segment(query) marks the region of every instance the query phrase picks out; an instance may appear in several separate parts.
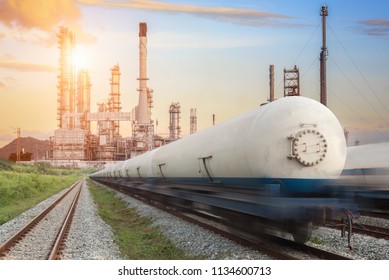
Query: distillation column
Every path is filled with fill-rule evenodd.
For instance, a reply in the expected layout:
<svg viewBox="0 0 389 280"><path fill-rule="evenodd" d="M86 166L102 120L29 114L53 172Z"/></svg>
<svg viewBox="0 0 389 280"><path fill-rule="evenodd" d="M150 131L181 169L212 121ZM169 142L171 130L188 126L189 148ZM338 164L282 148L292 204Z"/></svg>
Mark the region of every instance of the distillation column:
<svg viewBox="0 0 389 280"><path fill-rule="evenodd" d="M180 138L180 136L181 128L179 123L180 121L180 112L181 114L180 108L180 104L178 103L173 103L170 105L169 112L170 119L169 132L169 139L172 140L176 140Z"/></svg>
<svg viewBox="0 0 389 280"><path fill-rule="evenodd" d="M77 81L77 113L81 113L80 120L80 128L84 130L89 132L90 130L90 121L87 120L87 114L90 113L90 102L91 86L90 77L88 72L86 69L82 69L78 72Z"/></svg>
<svg viewBox="0 0 389 280"><path fill-rule="evenodd" d="M192 134L196 132L197 130L197 121L196 110L195 108L191 108L190 111L190 134Z"/></svg>
<svg viewBox="0 0 389 280"><path fill-rule="evenodd" d="M111 91L109 97L109 111L111 112L115 112L117 113L121 111L120 92L120 68L118 64L115 64L111 70L111 77L110 81ZM119 130L119 121L116 120L111 122L112 129L112 133L113 137L117 139L120 135Z"/></svg>
<svg viewBox="0 0 389 280"><path fill-rule="evenodd" d="M69 32L67 28L61 26L59 34L57 34L59 47L60 51L60 61L59 59L60 67L60 72L58 76L58 105L57 110L58 128L64 128L62 127L73 128L74 126L74 118L67 118L68 123L64 124L62 122L62 116L66 113L75 113L75 102L74 98L75 94L75 65L74 61L75 51L75 37L73 33Z"/></svg>

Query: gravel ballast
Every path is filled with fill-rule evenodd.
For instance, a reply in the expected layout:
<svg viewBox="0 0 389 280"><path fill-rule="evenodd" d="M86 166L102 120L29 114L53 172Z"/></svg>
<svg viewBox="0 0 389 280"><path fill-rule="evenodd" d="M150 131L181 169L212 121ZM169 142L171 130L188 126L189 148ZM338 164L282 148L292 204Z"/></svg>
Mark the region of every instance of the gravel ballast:
<svg viewBox="0 0 389 280"><path fill-rule="evenodd" d="M135 208L138 214L153 221L152 226L157 228L178 247L183 249L189 256L196 256L201 259L219 260L244 259L254 259L267 260L271 258L265 254L243 246L209 231L162 211L121 193L115 192L117 197L125 201L128 207ZM113 241L114 237L110 227L97 215L97 208L85 183L77 208L62 259L95 260L121 259L119 249ZM356 259L364 260L389 259L389 241L356 234L352 238L353 250L349 250L347 244L347 237L341 237L339 230L320 228L313 231L313 237L308 244L326 250ZM14 219L0 226L0 244L5 241L23 225L46 207L60 195L58 194L41 203ZM388 221L377 221L382 225Z"/></svg>

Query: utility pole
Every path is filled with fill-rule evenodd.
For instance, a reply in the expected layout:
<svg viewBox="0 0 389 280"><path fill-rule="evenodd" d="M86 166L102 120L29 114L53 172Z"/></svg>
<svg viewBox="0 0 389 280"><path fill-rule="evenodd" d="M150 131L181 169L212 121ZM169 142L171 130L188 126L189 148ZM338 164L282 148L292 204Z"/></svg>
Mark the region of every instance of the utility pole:
<svg viewBox="0 0 389 280"><path fill-rule="evenodd" d="M321 13L320 14L322 17L322 46L320 56L320 101L323 105L327 106L327 96L326 75L326 62L328 55L328 51L326 45L326 18L328 15L327 5L323 5L321 9Z"/></svg>

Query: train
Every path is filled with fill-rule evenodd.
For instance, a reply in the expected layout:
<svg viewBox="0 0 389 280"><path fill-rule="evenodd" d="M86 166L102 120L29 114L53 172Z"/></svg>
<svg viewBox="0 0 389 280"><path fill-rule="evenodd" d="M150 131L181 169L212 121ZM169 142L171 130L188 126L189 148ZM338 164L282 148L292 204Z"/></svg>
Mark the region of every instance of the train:
<svg viewBox="0 0 389 280"><path fill-rule="evenodd" d="M389 142L381 142L379 143L373 143L348 147L346 163L343 171L341 175L342 180L349 183L350 185L365 186L371 189L373 188L380 189L389 189Z"/></svg>
<svg viewBox="0 0 389 280"><path fill-rule="evenodd" d="M389 142L382 142L378 143L373 143L348 147L345 166L339 179L336 184L342 188L348 190L354 197L355 203L357 203L360 210L389 213Z"/></svg>
<svg viewBox="0 0 389 280"><path fill-rule="evenodd" d="M133 189L138 193L151 193L161 202L205 212L211 215L220 216L238 226L259 230L290 232L296 241L303 243L308 241L315 225L323 223L325 219L342 214L345 208L352 207L349 201L337 198L328 193L328 186L338 179L344 168L347 151L344 132L337 118L327 107L312 99L300 96L291 96L278 99L260 106L255 109L133 158L107 167L90 175L91 179L106 184L113 184Z"/></svg>

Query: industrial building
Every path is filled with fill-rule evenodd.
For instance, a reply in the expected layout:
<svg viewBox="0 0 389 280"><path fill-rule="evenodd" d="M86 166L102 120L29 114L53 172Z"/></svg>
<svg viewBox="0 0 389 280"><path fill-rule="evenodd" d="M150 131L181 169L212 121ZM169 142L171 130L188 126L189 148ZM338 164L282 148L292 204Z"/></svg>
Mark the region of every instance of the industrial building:
<svg viewBox="0 0 389 280"><path fill-rule="evenodd" d="M147 24L142 22L139 26L139 85L138 89L139 95L138 105L130 111L129 105L125 103L124 107L128 111L122 111L120 84L120 67L118 63L111 68L110 89L108 100L97 104L97 112L90 112L91 84L89 73L86 69L80 69L77 74L74 59L76 50L75 35L65 27L61 27L57 35L58 39L59 54L58 97L57 114L58 126L51 139L52 147L52 160L64 162L85 161L104 161L125 160L180 138L181 129L180 124L181 112L179 103L172 103L169 109L170 121L168 139L155 134L154 123L151 117L151 110L153 106L153 90L148 87L147 66ZM132 132L130 137L123 138L120 133L120 124L124 121L131 122ZM195 109L191 109L191 133L196 132L196 122ZM91 132L91 122L96 122L97 130L95 134Z"/></svg>

